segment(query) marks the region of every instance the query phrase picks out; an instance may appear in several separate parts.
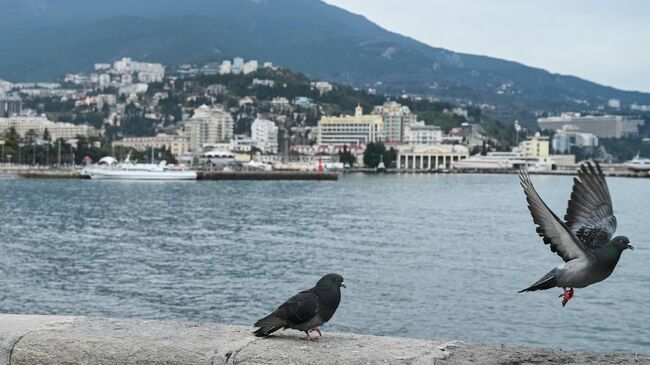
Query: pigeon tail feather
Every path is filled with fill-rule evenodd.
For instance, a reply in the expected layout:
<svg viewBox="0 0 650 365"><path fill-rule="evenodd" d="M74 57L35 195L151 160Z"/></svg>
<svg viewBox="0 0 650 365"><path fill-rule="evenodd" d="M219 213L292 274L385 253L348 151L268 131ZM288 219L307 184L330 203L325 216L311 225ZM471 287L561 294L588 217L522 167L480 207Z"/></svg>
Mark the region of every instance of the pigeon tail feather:
<svg viewBox="0 0 650 365"><path fill-rule="evenodd" d="M254 325L256 327L267 327L284 326L288 324L288 321L277 316L275 312L257 321Z"/></svg>
<svg viewBox="0 0 650 365"><path fill-rule="evenodd" d="M253 332L256 337L265 337L282 328L284 327L282 326L269 326L265 327L262 327Z"/></svg>
<svg viewBox="0 0 650 365"><path fill-rule="evenodd" d="M519 293L531 291L544 290L553 288L557 286L557 281L556 276L557 272L557 268L555 268L544 276L544 277L529 287L525 289L519 291Z"/></svg>

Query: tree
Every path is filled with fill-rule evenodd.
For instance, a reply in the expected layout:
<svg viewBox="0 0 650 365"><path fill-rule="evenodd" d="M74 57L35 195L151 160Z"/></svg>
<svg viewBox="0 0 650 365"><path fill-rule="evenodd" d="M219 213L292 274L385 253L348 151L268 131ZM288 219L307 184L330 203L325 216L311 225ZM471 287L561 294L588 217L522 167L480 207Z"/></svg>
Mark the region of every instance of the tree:
<svg viewBox="0 0 650 365"><path fill-rule="evenodd" d="M366 167L376 168L382 160L386 167L390 167L393 162L397 160L397 151L391 147L388 151L383 143L369 143L366 147L364 154L363 160Z"/></svg>
<svg viewBox="0 0 650 365"><path fill-rule="evenodd" d="M339 161L342 163L347 164L351 167L353 167L356 162L356 158L347 148L347 146L344 146L343 151L339 151L338 156L339 154Z"/></svg>
<svg viewBox="0 0 650 365"><path fill-rule="evenodd" d="M397 159L397 152L392 146L390 149L384 152L383 157L383 161L386 167L391 167L391 166Z"/></svg>
<svg viewBox="0 0 650 365"><path fill-rule="evenodd" d="M31 129L27 131L25 135L25 140L27 144L31 146L33 144L36 142L36 138L37 134L35 130L33 129Z"/></svg>
<svg viewBox="0 0 650 365"><path fill-rule="evenodd" d="M43 133L42 140L48 142L48 144L51 140L51 136L47 128L46 127Z"/></svg>
<svg viewBox="0 0 650 365"><path fill-rule="evenodd" d="M376 168L379 164L382 157L386 151L385 146L381 143L368 143L364 152L363 159L365 167Z"/></svg>
<svg viewBox="0 0 650 365"><path fill-rule="evenodd" d="M45 143L45 164L49 166L49 154L51 146L50 142L51 140L51 136L47 128L46 127L43 133L42 139Z"/></svg>

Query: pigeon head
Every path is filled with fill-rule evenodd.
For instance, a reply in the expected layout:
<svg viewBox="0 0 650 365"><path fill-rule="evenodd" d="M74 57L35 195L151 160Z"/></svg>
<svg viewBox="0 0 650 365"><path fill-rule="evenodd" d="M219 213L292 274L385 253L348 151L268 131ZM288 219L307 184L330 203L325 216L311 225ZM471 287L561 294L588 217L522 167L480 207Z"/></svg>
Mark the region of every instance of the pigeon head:
<svg viewBox="0 0 650 365"><path fill-rule="evenodd" d="M611 240L611 244L612 244L619 249L620 249L621 252L627 249L629 249L633 250L634 248L630 243L629 239L627 237L623 236L617 236Z"/></svg>
<svg viewBox="0 0 650 365"><path fill-rule="evenodd" d="M346 287L344 281L343 277L340 275L332 273L324 276L320 279L316 285L316 287L325 288L335 288Z"/></svg>

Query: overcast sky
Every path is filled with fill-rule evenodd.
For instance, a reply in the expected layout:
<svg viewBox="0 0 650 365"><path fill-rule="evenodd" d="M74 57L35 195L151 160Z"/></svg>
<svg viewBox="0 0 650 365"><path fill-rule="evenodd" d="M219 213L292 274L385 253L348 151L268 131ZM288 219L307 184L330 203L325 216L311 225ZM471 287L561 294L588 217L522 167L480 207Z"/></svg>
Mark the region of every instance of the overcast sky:
<svg viewBox="0 0 650 365"><path fill-rule="evenodd" d="M575 75L589 80L623 89L650 92L650 1L645 0L423 0L324 0L329 3L365 16L386 29L414 38L430 45L466 53L485 55L517 61L532 66L543 68L555 73Z"/></svg>

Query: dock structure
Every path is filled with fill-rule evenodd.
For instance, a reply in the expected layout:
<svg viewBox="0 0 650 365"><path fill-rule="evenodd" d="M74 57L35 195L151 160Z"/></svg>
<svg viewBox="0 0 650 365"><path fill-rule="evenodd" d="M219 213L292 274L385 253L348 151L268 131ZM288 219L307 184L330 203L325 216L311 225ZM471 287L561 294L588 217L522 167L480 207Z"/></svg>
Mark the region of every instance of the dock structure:
<svg viewBox="0 0 650 365"><path fill-rule="evenodd" d="M324 327L323 336L312 342L306 341L303 333L289 329L267 338L254 337L252 327L217 324L146 320L59 316L40 316L0 314L0 365L75 364L148 364L152 365L235 364L321 364L326 365L343 364L352 365L371 364L422 365L429 364L446 365L479 364L650 364L650 357L640 354L580 352L501 345L484 345L452 341L442 341L330 332Z"/></svg>
<svg viewBox="0 0 650 365"><path fill-rule="evenodd" d="M198 171L198 180L295 180L328 181L334 181L338 180L338 173L332 172L304 171Z"/></svg>

